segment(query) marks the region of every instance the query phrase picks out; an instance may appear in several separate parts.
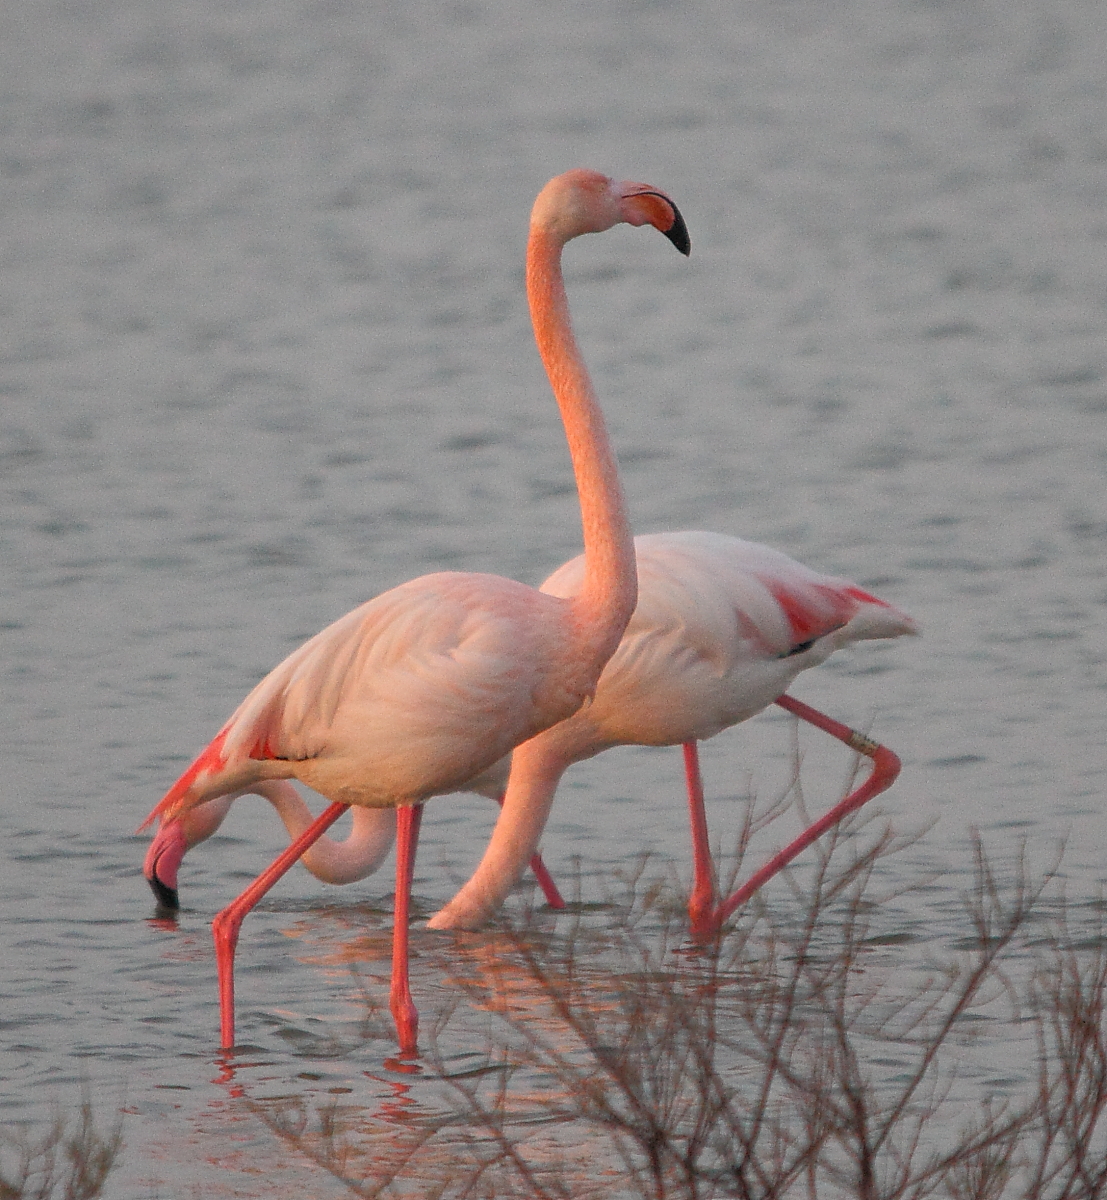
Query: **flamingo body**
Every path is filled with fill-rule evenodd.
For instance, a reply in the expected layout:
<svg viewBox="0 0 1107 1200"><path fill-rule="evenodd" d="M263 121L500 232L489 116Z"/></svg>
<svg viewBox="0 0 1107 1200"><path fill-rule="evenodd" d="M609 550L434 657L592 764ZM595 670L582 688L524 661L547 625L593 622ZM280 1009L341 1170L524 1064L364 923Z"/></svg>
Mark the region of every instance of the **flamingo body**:
<svg viewBox="0 0 1107 1200"><path fill-rule="evenodd" d="M640 536L634 540L639 578L639 602L617 650L604 669L593 701L547 738L574 762L616 744L669 745L706 739L756 714L782 694L802 671L820 664L845 644L867 638L885 638L915 632L914 622L902 612L848 581L823 575L766 546L713 532L685 531ZM568 598L579 586L584 561L578 556L554 572L542 585L543 592Z"/></svg>
<svg viewBox="0 0 1107 1200"><path fill-rule="evenodd" d="M641 535L634 540L639 583L638 604L614 655L603 669L591 702L532 740L538 776L557 780L569 766L617 745L690 745L747 719L780 697L802 671L821 664L835 651L855 641L915 634L915 622L900 610L845 579L823 575L769 547L717 533L686 531ZM342 842L323 836L302 856L304 866L323 882L341 884L361 880L376 870L388 853L396 826L391 813L355 807L351 834ZM163 824L147 855L146 874L162 902L175 907L176 869L185 851L214 832L240 792L201 804L182 819ZM437 928L479 924L494 909L498 890L474 896L475 882L431 920ZM271 801L294 838L314 819L301 798L288 783L269 781L251 788ZM512 762L509 754L459 787L497 799L504 794ZM542 592L568 599L579 591L585 565L580 555L556 570L542 585ZM517 863L496 865L510 889ZM561 905L550 884L551 904Z"/></svg>
<svg viewBox="0 0 1107 1200"><path fill-rule="evenodd" d="M208 801L273 780L298 778L333 803L214 923L220 977L223 1045L233 1046L233 960L239 925L246 912L350 804L370 808L396 808L398 840L392 1005L403 1052L415 1051L417 1018L407 982L407 911L422 802L430 796L456 790L519 743L571 714L591 694L634 609L637 590L633 543L615 460L592 384L572 331L560 260L567 240L622 224L655 226L686 255L690 247L684 222L670 198L644 184L616 182L597 172L578 169L552 179L540 192L532 211L527 250L527 292L536 342L561 414L577 484L587 565L579 594L567 601L496 576L455 573L432 574L391 589L337 621L297 650L262 680L146 819L171 822Z"/></svg>
<svg viewBox="0 0 1107 1200"><path fill-rule="evenodd" d="M907 614L845 579L824 575L767 546L713 532L682 530L635 537L640 598L618 648L603 670L591 702L535 740L535 754L562 769L619 745L675 745L704 740L755 715L783 694L801 672L818 665L852 642L917 634L917 624ZM583 562L581 555L560 566L541 586L542 591L567 598L579 587ZM473 779L467 789L490 797L503 793L512 761L505 757Z"/></svg>
<svg viewBox="0 0 1107 1200"><path fill-rule="evenodd" d="M586 670L565 652L574 639L570 604L496 575L437 573L395 587L345 615L293 652L253 689L210 744L150 815L167 823L206 801L271 780L296 778L333 802L369 807L391 807L462 789L474 774L546 726L573 713L594 687L599 665Z"/></svg>
<svg viewBox="0 0 1107 1200"><path fill-rule="evenodd" d="M520 838L518 824L495 830L486 853L470 880L429 922L431 929L476 928L499 906L516 881L541 832L561 776L569 766L617 745L684 745L688 747L750 717L783 695L796 676L851 642L917 633L915 622L903 612L847 580L818 573L770 547L716 533L689 531L638 536L635 540L640 599L619 646L603 670L592 701L471 781L470 790L497 795L507 777L527 797L532 841ZM542 591L568 598L581 584L583 561L578 557L563 565L542 584Z"/></svg>

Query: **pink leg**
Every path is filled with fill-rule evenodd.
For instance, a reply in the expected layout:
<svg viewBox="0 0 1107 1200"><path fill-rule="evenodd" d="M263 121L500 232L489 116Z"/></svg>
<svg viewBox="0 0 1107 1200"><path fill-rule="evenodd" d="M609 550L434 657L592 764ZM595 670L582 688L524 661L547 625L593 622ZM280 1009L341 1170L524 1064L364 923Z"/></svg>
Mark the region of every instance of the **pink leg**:
<svg viewBox="0 0 1107 1200"><path fill-rule="evenodd" d="M423 804L398 807L397 812L396 881L394 908L393 956L390 1007L396 1026L402 1055L414 1055L417 1050L418 1013L411 996L409 980L409 942L410 896Z"/></svg>
<svg viewBox="0 0 1107 1200"><path fill-rule="evenodd" d="M530 861L530 868L541 888L545 896L548 906L554 909L562 909L566 907L565 902L543 861L540 854L536 853Z"/></svg>
<svg viewBox="0 0 1107 1200"><path fill-rule="evenodd" d="M799 718L813 724L873 761L873 770L868 780L807 829L789 845L774 856L697 927L693 917L693 936L717 933L722 924L766 882L808 846L845 817L888 788L898 776L901 767L900 760L893 752L811 707L786 695L782 695L775 702Z"/></svg>
<svg viewBox="0 0 1107 1200"><path fill-rule="evenodd" d="M544 893L547 903L552 909L564 909L566 906L557 886L545 865L540 854L536 852L532 857L529 864L531 870ZM502 809L504 795L496 796L496 800Z"/></svg>
<svg viewBox="0 0 1107 1200"><path fill-rule="evenodd" d="M217 914L212 923L219 984L221 1023L221 1044L223 1049L233 1049L235 1039L234 980L234 959L240 926L245 916L318 838L330 828L347 809L349 805L333 803L238 897Z"/></svg>
<svg viewBox="0 0 1107 1200"><path fill-rule="evenodd" d="M713 913L716 891L714 866L710 850L697 742L691 739L683 744L683 748L691 830L693 858L693 885L689 903L689 914L693 936L708 936L713 930Z"/></svg>

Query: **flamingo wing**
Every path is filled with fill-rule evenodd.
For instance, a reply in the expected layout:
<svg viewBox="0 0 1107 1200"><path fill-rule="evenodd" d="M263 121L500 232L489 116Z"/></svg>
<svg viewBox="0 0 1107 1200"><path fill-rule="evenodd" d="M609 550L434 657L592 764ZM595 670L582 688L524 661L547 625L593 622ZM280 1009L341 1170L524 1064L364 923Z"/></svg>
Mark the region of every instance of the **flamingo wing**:
<svg viewBox="0 0 1107 1200"><path fill-rule="evenodd" d="M640 599L619 647L604 669L593 703L545 737L564 744L563 752L574 761L616 744L668 745L707 738L755 714L782 694L801 671L819 663L849 641L916 632L909 617L847 580L823 575L766 546L711 532L687 531L638 536L635 540ZM542 584L543 592L569 597L580 584L583 561L578 558L566 563Z"/></svg>
<svg viewBox="0 0 1107 1200"><path fill-rule="evenodd" d="M498 576L442 573L406 583L354 609L294 651L259 683L149 816L170 820L205 800L250 786L261 779L297 777L330 800L386 808L455 789L544 726L550 711L568 716L584 698L564 686L554 666L568 638L568 605ZM552 665L535 671L534 662Z"/></svg>

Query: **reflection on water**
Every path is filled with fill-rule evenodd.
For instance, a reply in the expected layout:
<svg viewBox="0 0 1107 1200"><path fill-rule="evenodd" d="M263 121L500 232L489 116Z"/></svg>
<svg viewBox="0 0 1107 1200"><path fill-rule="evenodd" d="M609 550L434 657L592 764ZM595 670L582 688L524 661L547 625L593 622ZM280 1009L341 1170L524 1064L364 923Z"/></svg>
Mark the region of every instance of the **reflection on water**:
<svg viewBox="0 0 1107 1200"><path fill-rule="evenodd" d="M4 143L0 151L0 658L3 750L0 1118L48 1121L52 1096L75 1100L84 1078L107 1109L126 1091L128 1147L114 1197L254 1195L267 1194L326 1195L327 1182L213 1079L216 1008L208 921L282 845L275 821L246 805L186 865L178 926L158 925L139 871L146 842L130 832L247 690L295 645L370 595L429 569L487 569L535 583L579 550L579 526L561 431L530 339L521 278L526 212L541 183L574 164L656 181L678 197L696 245L691 262L666 264L632 235L574 245L567 264L573 315L619 450L635 530L707 528L772 544L819 570L853 578L917 616L925 636L913 645L859 647L804 678L800 697L889 744L905 766L882 811L927 833L886 870L891 880L936 874L882 951L904 971L964 930L956 895L971 877L970 827L983 829L998 863L1048 864L1061 837L1069 898L1093 897L1102 875L1105 546L1107 204L1102 5L888 3L884 8L807 2L597 8L553 2L521 17L498 0L373 11L338 0L308 8L139 0L127 5L46 3L0 12ZM423 1084L382 1067L393 1047L360 1038L364 999L331 955L340 934L386 945L391 883L385 872L352 894L332 893L296 871L243 931L243 1030L258 1053L237 1077L246 1093L316 1096L344 1086L368 1112ZM580 859L580 900L592 903L641 850L684 868L686 831L678 752L614 751L567 774L544 848L559 879ZM789 724L768 713L703 747L712 828L725 845L747 795L773 796L791 774ZM482 800L450 797L429 806L415 891L427 914L476 863L494 818ZM804 738L804 780L814 809L836 794L844 766ZM450 999L451 942L415 965L426 1011ZM443 1055L479 1054L484 1027L451 1024Z"/></svg>

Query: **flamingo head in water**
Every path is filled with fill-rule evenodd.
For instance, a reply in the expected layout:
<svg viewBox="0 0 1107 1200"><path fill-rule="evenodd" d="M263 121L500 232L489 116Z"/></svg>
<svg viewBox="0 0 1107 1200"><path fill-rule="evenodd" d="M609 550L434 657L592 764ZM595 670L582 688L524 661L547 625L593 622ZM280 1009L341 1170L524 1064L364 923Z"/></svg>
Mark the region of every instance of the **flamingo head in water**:
<svg viewBox="0 0 1107 1200"><path fill-rule="evenodd" d="M180 907L177 885L178 868L188 848L187 840L180 819L163 822L149 846L144 863L143 872L154 893L158 906L163 909L176 910Z"/></svg>

